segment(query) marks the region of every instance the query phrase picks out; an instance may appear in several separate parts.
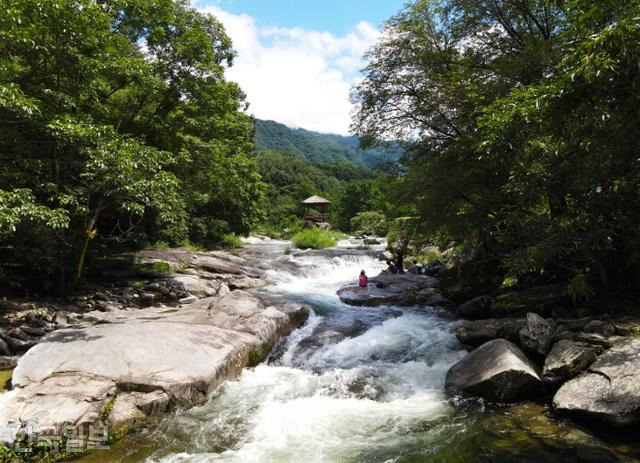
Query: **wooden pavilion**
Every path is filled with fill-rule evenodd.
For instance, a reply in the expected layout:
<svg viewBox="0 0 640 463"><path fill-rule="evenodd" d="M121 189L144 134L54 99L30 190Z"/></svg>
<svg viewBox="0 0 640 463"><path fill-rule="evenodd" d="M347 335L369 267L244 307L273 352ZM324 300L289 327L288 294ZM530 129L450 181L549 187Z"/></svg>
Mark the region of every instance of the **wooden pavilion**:
<svg viewBox="0 0 640 463"><path fill-rule="evenodd" d="M304 219L311 222L318 223L328 223L329 215L328 209L332 202L324 198L314 195L301 202L305 208Z"/></svg>

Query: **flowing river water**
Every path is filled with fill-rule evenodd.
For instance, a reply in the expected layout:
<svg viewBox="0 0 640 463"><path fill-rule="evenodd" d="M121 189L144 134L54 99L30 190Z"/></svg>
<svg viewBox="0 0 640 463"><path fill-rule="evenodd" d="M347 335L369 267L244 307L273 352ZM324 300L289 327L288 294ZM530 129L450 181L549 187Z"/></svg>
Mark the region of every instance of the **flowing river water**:
<svg viewBox="0 0 640 463"><path fill-rule="evenodd" d="M430 307L353 307L342 304L335 293L342 285L353 283L361 269L374 276L383 266L371 253L335 252L285 255L283 242L249 246L250 251L272 261L272 276L278 283L263 291L270 297L303 302L314 309L307 323L275 346L266 362L244 371L238 380L226 382L217 395L201 406L172 412L143 431L124 438L110 450L94 452L85 461L169 463L188 462L266 463L271 462L329 463L490 462L538 462L626 461L623 456L582 430L561 421L549 419L544 406L533 404L488 408L480 402L456 403L449 401L442 390L448 368L465 354L452 332L458 322L443 311Z"/></svg>

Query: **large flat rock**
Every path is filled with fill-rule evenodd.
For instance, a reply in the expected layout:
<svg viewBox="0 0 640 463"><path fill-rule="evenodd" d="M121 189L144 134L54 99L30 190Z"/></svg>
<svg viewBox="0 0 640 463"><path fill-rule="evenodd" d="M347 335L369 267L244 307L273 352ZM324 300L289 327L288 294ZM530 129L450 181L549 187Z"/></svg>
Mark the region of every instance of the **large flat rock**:
<svg viewBox="0 0 640 463"><path fill-rule="evenodd" d="M368 287L361 287L354 285L343 287L338 291L338 295L343 302L350 305L359 306L402 305L410 305L419 304L444 306L449 304L448 300L439 294L434 287L438 280L430 276L408 274L382 274L370 279Z"/></svg>
<svg viewBox="0 0 640 463"><path fill-rule="evenodd" d="M630 338L616 344L597 359L586 371L563 385L554 396L553 405L559 412L578 417L596 419L614 426L622 426L634 424L640 421L640 338Z"/></svg>
<svg viewBox="0 0 640 463"><path fill-rule="evenodd" d="M220 253L211 252L205 254L203 253L194 255L190 261L190 265L194 267L198 267L214 273L241 275L245 275L256 278L264 277L264 272L256 268L247 265L245 259L237 258L231 259L231 255L224 255Z"/></svg>
<svg viewBox="0 0 640 463"><path fill-rule="evenodd" d="M103 409L114 396L135 391L146 393L162 391L172 405L190 405L203 401L222 381L237 376L247 363L252 351L264 356L266 347L291 331L306 319L308 312L306 307L290 304L267 306L254 296L244 291L235 291L223 297L204 299L192 305L175 309L151 308L133 312L101 313L97 324L58 330L46 336L20 359L13 375L13 390L0 396L0 439L9 440L16 424L28 422L41 429L51 429L66 424L77 426L84 423L92 424L105 419ZM135 409L130 403L121 401L116 410L119 414ZM120 415L120 422L127 421Z"/></svg>

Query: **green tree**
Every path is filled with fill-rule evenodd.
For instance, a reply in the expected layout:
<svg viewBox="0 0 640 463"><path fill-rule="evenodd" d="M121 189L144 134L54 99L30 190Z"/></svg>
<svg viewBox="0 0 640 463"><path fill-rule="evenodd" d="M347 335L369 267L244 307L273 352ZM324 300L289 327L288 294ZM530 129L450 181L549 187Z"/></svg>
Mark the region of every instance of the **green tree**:
<svg viewBox="0 0 640 463"><path fill-rule="evenodd" d="M382 40L369 52L364 81L355 88L354 99L358 107L352 130L370 140L400 136L413 144L399 190L406 203L415 206L423 233L444 235L465 243L478 254L497 256L513 275L533 274L545 279L575 279L573 289L598 280L601 295L613 281L631 285L638 272L637 208L639 197L638 180L637 105L638 2L541 1L417 0L388 21Z"/></svg>
<svg viewBox="0 0 640 463"><path fill-rule="evenodd" d="M18 275L22 271L45 290L56 286L59 290L80 277L85 259L99 252L113 252L144 243L161 236L176 242L189 236L189 224L219 225L215 231L191 235L197 239L214 239L227 232L245 233L260 221L262 188L251 153L252 123L244 111L244 96L236 84L224 80L225 69L232 64L234 52L221 24L213 17L199 13L184 0L113 0L97 2L89 0L1 0L0 31L0 244L2 266Z"/></svg>

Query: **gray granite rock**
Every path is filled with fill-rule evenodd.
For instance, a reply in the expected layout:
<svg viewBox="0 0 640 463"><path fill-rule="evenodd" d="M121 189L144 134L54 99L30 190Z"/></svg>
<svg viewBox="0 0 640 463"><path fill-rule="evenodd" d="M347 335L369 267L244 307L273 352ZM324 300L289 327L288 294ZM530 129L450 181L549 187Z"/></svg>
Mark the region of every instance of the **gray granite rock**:
<svg viewBox="0 0 640 463"><path fill-rule="evenodd" d="M92 312L96 324L62 329L48 334L19 360L12 379L14 389L0 396L0 438L9 439L11 427L20 422L31 422L43 427L96 422L111 397L121 393L121 389L141 392L160 391L165 394L172 405L188 406L205 400L225 379L236 377L247 363L252 352L264 353L264 346L274 343L304 321L308 315L308 308L299 305L287 304L269 307L248 292L236 291L220 298L209 298L179 309L156 307L134 311ZM119 420L123 423L141 417L128 405L121 405ZM145 407L135 405L146 415Z"/></svg>
<svg viewBox="0 0 640 463"><path fill-rule="evenodd" d="M569 380L588 367L596 358L596 350L588 344L575 342L568 340L561 340L554 344L548 356L546 357L542 373L544 383L557 384Z"/></svg>
<svg viewBox="0 0 640 463"><path fill-rule="evenodd" d="M356 285L352 285L341 288L338 292L340 299L346 304L358 306L399 305L410 305L421 304L444 305L448 303L446 299L440 295L434 287L438 281L434 278L426 276L410 274L381 274L369 280L369 286L363 288Z"/></svg>
<svg viewBox="0 0 640 463"><path fill-rule="evenodd" d="M519 334L520 345L526 350L534 354L545 355L547 354L553 338L554 330L552 324L540 316L534 313L527 313L526 323L524 327L520 329Z"/></svg>
<svg viewBox="0 0 640 463"><path fill-rule="evenodd" d="M519 342L519 331L525 324L525 319L521 318L499 318L497 319L490 319L471 321L465 322L456 328L455 332L456 336L461 343L468 346L477 347L485 343L494 339L503 338L513 342Z"/></svg>
<svg viewBox="0 0 640 463"><path fill-rule="evenodd" d="M445 384L445 388L449 393L460 392L498 402L511 402L521 399L530 397L541 390L542 383L539 371L536 365L522 352L518 346L504 339L497 339L486 343L471 352L451 367L447 373Z"/></svg>
<svg viewBox="0 0 640 463"><path fill-rule="evenodd" d="M623 426L635 424L640 420L640 338L628 338L617 343L597 359L587 370L565 384L558 390L553 399L553 405L557 411L571 416L595 419L614 426Z"/></svg>

